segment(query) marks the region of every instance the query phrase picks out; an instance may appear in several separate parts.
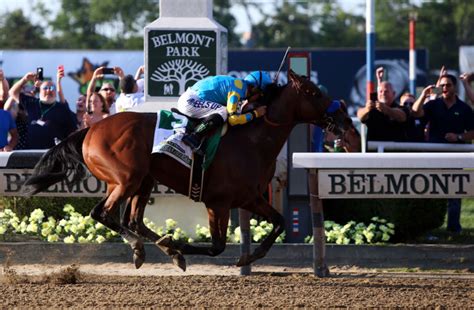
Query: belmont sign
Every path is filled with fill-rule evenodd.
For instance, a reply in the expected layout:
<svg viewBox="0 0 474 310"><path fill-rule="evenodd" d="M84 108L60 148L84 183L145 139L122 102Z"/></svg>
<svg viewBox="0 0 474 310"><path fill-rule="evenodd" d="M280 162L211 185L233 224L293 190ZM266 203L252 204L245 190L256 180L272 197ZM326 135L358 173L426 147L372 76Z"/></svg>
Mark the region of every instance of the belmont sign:
<svg viewBox="0 0 474 310"><path fill-rule="evenodd" d="M360 170L347 170L337 170L319 170L318 173L319 194L320 198L393 198L397 197L402 198L431 198L438 197L453 198L474 197L474 171L470 170L375 170L368 169Z"/></svg>
<svg viewBox="0 0 474 310"><path fill-rule="evenodd" d="M148 96L176 97L183 93L189 87L198 81L210 75L216 75L217 41L217 32L213 30L208 31L196 30L150 30L148 33L148 61L147 65L148 71Z"/></svg>
<svg viewBox="0 0 474 310"><path fill-rule="evenodd" d="M103 197L106 192L106 187L105 183L92 176L90 176L82 181L68 186L64 181L51 186L48 190L37 194L37 196L69 196L92 197ZM26 194L23 184L28 177L32 175L32 170L24 169L0 169L0 195L5 196L22 196ZM177 195L174 191L163 185L159 184L155 184L151 196L172 195Z"/></svg>

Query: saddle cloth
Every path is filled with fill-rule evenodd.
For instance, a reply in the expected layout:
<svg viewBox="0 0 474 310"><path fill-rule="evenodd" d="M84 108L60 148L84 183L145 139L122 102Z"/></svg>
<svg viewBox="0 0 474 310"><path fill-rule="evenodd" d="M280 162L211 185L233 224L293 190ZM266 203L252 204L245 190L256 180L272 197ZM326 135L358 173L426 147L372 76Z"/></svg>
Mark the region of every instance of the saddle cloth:
<svg viewBox="0 0 474 310"><path fill-rule="evenodd" d="M183 115L166 110L161 110L157 112L157 120L154 135L154 139L152 153L161 153L166 154L185 166L191 169L192 161L192 149L181 141L188 124L188 119ZM221 131L219 131L215 134L208 138L205 153L205 160L203 164L203 169L206 170L213 160L219 144L221 135Z"/></svg>

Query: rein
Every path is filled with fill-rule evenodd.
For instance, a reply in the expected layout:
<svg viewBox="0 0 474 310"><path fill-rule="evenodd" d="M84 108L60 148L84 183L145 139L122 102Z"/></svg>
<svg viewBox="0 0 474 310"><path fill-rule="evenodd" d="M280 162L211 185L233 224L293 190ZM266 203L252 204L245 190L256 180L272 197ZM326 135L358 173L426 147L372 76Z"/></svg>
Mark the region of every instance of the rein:
<svg viewBox="0 0 474 310"><path fill-rule="evenodd" d="M295 124L296 122L279 123L271 121L267 116L266 113L263 118L264 118L265 123L273 127L289 126Z"/></svg>

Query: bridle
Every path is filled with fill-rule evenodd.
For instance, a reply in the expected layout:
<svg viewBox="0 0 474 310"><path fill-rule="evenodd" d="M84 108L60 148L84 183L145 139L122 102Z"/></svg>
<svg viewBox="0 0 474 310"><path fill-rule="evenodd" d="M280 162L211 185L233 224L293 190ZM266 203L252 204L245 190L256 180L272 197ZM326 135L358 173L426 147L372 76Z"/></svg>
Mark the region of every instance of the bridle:
<svg viewBox="0 0 474 310"><path fill-rule="evenodd" d="M325 113L320 120L311 122L312 123L328 131L332 131L336 128L336 124L334 119L331 115L335 113L340 107L340 102L334 100L326 109ZM276 127L291 126L301 122L287 122L281 123L273 121L268 118L266 113L263 118L265 123L272 127ZM302 89L301 84L295 84L295 89L298 94L301 91L306 93L307 95L316 96L316 92L310 93L310 89Z"/></svg>

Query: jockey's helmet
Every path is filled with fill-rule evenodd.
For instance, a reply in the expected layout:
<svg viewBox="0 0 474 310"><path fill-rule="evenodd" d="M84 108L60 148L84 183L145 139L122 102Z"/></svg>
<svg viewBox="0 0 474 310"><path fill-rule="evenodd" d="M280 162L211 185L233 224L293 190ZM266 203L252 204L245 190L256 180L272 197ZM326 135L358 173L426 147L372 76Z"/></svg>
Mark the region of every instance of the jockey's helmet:
<svg viewBox="0 0 474 310"><path fill-rule="evenodd" d="M248 84L258 88L259 89L263 91L268 85L272 83L272 80L268 72L264 71L253 71L243 79Z"/></svg>

